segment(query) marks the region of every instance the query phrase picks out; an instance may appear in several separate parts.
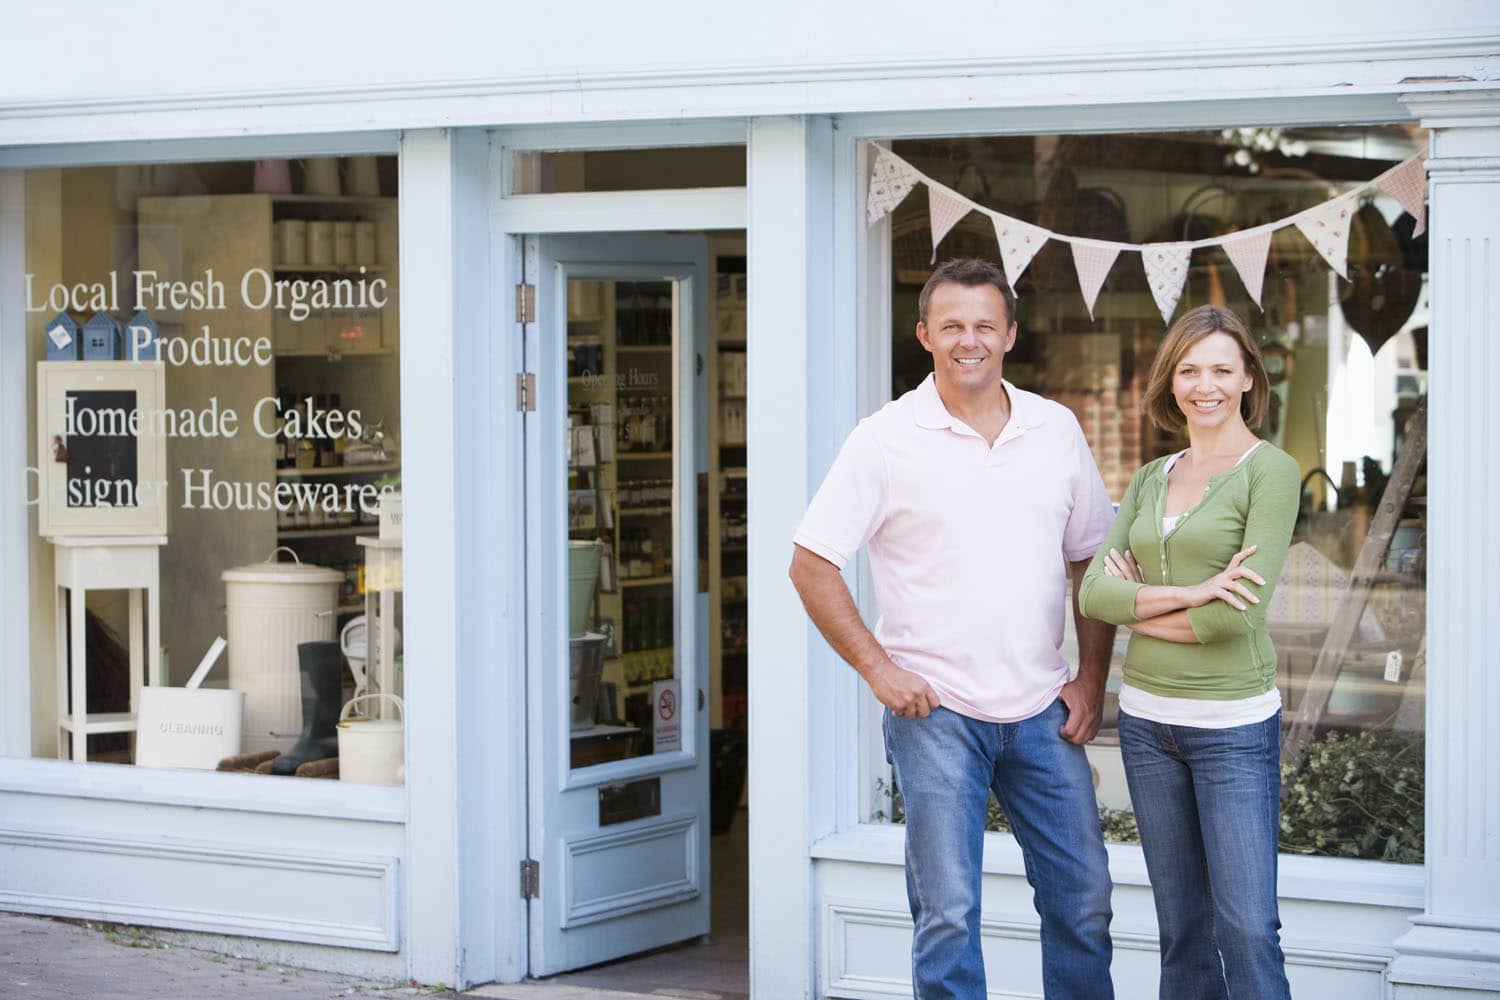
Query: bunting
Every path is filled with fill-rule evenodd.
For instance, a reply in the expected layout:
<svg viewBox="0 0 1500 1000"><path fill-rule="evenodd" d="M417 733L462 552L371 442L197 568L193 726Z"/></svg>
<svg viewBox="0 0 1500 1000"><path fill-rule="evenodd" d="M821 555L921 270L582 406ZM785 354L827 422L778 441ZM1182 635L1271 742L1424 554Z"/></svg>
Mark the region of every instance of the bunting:
<svg viewBox="0 0 1500 1000"><path fill-rule="evenodd" d="M1266 265L1273 231L1266 227L1258 227L1225 238L1221 246L1234 266L1247 292L1258 307L1264 308L1261 303Z"/></svg>
<svg viewBox="0 0 1500 1000"><path fill-rule="evenodd" d="M1001 259L1008 282L1014 287L1035 255L1047 241L1050 235L1047 230L1020 220L996 213L993 220L999 246Z"/></svg>
<svg viewBox="0 0 1500 1000"><path fill-rule="evenodd" d="M972 210L991 217L1007 279L1014 287L1038 252L1050 239L1070 244L1082 294L1091 317L1104 280L1122 251L1140 252L1152 294L1164 321L1168 323L1183 294L1192 249L1222 246L1252 299L1260 307L1267 259L1274 231L1295 224L1334 271L1347 280L1350 226L1361 195L1376 188L1393 198L1416 219L1413 237L1425 232L1426 169L1421 155L1411 157L1372 180L1309 210L1256 228L1195 241L1145 245L1097 240L1063 234L987 209L927 177L891 151L881 148L874 159L866 207L871 225L892 212L918 183L928 187L930 228L934 263L940 241Z"/></svg>
<svg viewBox="0 0 1500 1000"><path fill-rule="evenodd" d="M882 149L876 158L872 171L867 202L867 216L869 223L873 224L891 212L899 205L922 178L919 172L887 150Z"/></svg>
<svg viewBox="0 0 1500 1000"><path fill-rule="evenodd" d="M1074 239L1071 245L1080 286L1091 320L1095 302L1109 271L1120 251L1120 245L1090 240Z"/></svg>
<svg viewBox="0 0 1500 1000"><path fill-rule="evenodd" d="M933 247L932 262L936 260L937 247L941 241L956 224L975 207L972 202L940 186L928 182L930 222Z"/></svg>
<svg viewBox="0 0 1500 1000"><path fill-rule="evenodd" d="M1347 253L1350 227L1357 207L1357 199L1351 194L1345 194L1296 216L1294 222L1297 227L1336 273L1347 280Z"/></svg>
<svg viewBox="0 0 1500 1000"><path fill-rule="evenodd" d="M1171 317L1180 299L1186 281L1192 245L1185 243L1166 244L1149 244L1142 247L1140 252L1152 295L1165 323L1170 324Z"/></svg>
<svg viewBox="0 0 1500 1000"><path fill-rule="evenodd" d="M1415 226L1412 234L1413 238L1420 236L1426 230L1426 199L1427 177L1424 163L1418 158L1412 158L1386 172L1376 179L1376 184L1399 203L1405 211L1415 218Z"/></svg>

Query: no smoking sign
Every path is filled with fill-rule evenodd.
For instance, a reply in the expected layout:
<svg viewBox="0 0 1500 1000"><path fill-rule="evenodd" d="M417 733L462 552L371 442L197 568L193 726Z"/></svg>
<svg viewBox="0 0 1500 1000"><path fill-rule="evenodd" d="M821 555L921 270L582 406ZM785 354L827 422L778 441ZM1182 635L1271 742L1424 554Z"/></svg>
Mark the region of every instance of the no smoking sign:
<svg viewBox="0 0 1500 1000"><path fill-rule="evenodd" d="M653 753L675 751L681 749L681 725L679 717L680 697L680 689L676 680L653 683L652 698L655 709L655 716L653 728Z"/></svg>

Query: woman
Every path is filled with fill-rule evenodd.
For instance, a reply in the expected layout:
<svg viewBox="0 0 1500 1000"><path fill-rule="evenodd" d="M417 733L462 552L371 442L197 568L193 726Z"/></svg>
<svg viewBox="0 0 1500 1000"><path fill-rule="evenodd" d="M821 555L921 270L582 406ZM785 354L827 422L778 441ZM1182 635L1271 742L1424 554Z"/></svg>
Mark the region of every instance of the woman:
<svg viewBox="0 0 1500 1000"><path fill-rule="evenodd" d="M1300 473L1295 459L1252 434L1268 410L1269 385L1262 359L1243 322L1228 310L1203 305L1174 323L1154 361L1143 408L1161 428L1187 431L1188 448L1139 469L1124 495L1110 534L1089 567L1080 595L1085 615L1131 627L1119 711L1120 746L1155 898L1161 945L1161 997L1182 1000L1288 998L1276 894L1279 812L1279 693L1274 683L1276 662L1264 616L1289 543L1297 508Z"/></svg>

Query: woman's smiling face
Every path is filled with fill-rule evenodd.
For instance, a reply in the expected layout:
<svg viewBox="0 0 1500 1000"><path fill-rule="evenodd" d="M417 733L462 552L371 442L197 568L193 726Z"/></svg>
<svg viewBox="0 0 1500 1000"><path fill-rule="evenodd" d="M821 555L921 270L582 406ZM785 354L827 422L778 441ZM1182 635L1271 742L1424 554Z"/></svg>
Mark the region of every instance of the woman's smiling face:
<svg viewBox="0 0 1500 1000"><path fill-rule="evenodd" d="M1216 429L1229 421L1241 421L1241 400L1254 384L1238 344L1228 333L1216 332L1203 337L1191 346L1178 361L1173 374L1172 394L1190 429Z"/></svg>

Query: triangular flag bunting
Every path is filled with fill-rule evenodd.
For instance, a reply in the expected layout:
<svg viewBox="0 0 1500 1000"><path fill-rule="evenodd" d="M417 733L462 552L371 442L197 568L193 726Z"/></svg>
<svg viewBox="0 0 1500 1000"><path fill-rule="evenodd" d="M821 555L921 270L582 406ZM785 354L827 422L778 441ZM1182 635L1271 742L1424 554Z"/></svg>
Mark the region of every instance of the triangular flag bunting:
<svg viewBox="0 0 1500 1000"><path fill-rule="evenodd" d="M1119 247L1115 245L1075 239L1071 243L1073 256L1081 290L1091 319L1095 302L1110 269L1119 253Z"/></svg>
<svg viewBox="0 0 1500 1000"><path fill-rule="evenodd" d="M1013 290L1019 279L1035 255L1052 235L1047 230L1007 216L996 214L993 219L1003 266L1009 284Z"/></svg>
<svg viewBox="0 0 1500 1000"><path fill-rule="evenodd" d="M1260 307L1267 259L1272 236L1272 228L1262 227L1224 239L1221 245L1235 268L1252 300Z"/></svg>
<svg viewBox="0 0 1500 1000"><path fill-rule="evenodd" d="M882 149L877 156L872 169L867 204L867 221L873 224L894 210L921 179L920 173L890 152Z"/></svg>
<svg viewBox="0 0 1500 1000"><path fill-rule="evenodd" d="M928 183L930 221L933 249L931 263L935 263L938 245L951 229L972 210L973 205L966 200L932 183Z"/></svg>
<svg viewBox="0 0 1500 1000"><path fill-rule="evenodd" d="M1356 197L1353 192L1334 199L1295 217L1295 224L1313 245L1318 252L1340 277L1347 279L1347 252L1350 228L1356 208Z"/></svg>
<svg viewBox="0 0 1500 1000"><path fill-rule="evenodd" d="M1421 235L1426 229L1426 203L1427 175L1424 162L1418 157L1413 157L1377 178L1378 186L1400 203L1403 209L1415 218L1415 226L1412 234L1413 238Z"/></svg>
<svg viewBox="0 0 1500 1000"><path fill-rule="evenodd" d="M1151 292L1165 323L1170 325L1171 317L1180 299L1187 275L1191 245L1186 243L1144 244L1140 251Z"/></svg>

